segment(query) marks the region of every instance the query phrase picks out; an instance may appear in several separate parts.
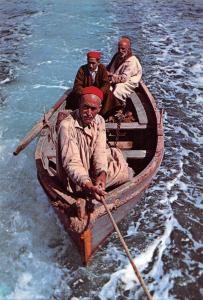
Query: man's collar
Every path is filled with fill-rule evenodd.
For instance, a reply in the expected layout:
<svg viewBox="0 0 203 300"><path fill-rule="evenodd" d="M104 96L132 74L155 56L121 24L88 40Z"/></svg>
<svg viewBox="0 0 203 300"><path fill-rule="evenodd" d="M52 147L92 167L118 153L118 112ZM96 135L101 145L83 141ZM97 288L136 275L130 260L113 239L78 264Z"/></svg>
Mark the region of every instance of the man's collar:
<svg viewBox="0 0 203 300"><path fill-rule="evenodd" d="M91 71L89 70L90 73L94 73L98 72L98 65L97 68L93 71Z"/></svg>

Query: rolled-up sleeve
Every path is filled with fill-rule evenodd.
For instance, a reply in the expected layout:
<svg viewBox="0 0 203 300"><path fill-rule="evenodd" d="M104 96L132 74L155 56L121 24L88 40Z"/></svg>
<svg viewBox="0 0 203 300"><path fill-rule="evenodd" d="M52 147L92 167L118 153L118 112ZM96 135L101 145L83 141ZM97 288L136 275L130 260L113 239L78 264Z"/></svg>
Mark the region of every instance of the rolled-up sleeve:
<svg viewBox="0 0 203 300"><path fill-rule="evenodd" d="M130 81L134 83L138 83L141 79L142 75L142 69L141 65L139 61L135 56L132 56L124 62L115 72L112 77L112 82L115 83L124 83L128 81Z"/></svg>
<svg viewBox="0 0 203 300"><path fill-rule="evenodd" d="M103 171L107 173L108 162L107 161L106 141L106 135L105 122L103 118L101 118L100 121L98 128L97 137L95 148L93 154L93 165L94 171L96 176L100 174Z"/></svg>
<svg viewBox="0 0 203 300"><path fill-rule="evenodd" d="M122 74L123 78L125 78L125 80L130 80L128 79L133 78L133 82L139 82L142 76L142 69L141 65L136 57L132 57L134 58L130 60L125 62L125 67Z"/></svg>
<svg viewBox="0 0 203 300"><path fill-rule="evenodd" d="M65 123L60 126L58 140L61 158L61 160L62 166L67 175L74 183L79 185L81 186L85 181L90 180L89 175L87 171L84 167L81 160L79 149L73 128L67 123L62 122Z"/></svg>
<svg viewBox="0 0 203 300"><path fill-rule="evenodd" d="M76 94L81 95L83 87L84 87L84 74L83 69L84 68L80 67L77 73L75 78L73 90Z"/></svg>

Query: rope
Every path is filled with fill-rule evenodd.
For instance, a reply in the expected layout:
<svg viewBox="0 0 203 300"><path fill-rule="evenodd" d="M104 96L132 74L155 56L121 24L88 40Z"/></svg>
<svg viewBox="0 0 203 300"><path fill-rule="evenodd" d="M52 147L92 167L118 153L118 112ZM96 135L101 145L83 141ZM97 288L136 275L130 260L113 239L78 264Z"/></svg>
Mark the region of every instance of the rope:
<svg viewBox="0 0 203 300"><path fill-rule="evenodd" d="M128 248L124 240L116 223L107 205L104 197L101 197L101 200L108 214L115 229L124 248L130 262L137 277L146 295L148 300L152 300L152 297L148 290L142 277L133 260L131 256Z"/></svg>
<svg viewBox="0 0 203 300"><path fill-rule="evenodd" d="M119 135L120 131L121 122L119 119L117 122L116 135L116 137L114 142L114 146L117 147L117 143L119 139Z"/></svg>
<svg viewBox="0 0 203 300"><path fill-rule="evenodd" d="M121 123L124 119L123 109L121 109L119 114L118 112L115 116L117 124L116 133L116 137L114 143L114 147L117 147L117 143L119 139L119 138Z"/></svg>

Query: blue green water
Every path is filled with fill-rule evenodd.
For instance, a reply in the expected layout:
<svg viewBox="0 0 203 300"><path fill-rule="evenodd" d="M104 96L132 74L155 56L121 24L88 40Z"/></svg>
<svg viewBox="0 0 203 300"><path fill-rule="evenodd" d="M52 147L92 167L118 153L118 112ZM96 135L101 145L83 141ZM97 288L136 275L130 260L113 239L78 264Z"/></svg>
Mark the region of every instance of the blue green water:
<svg viewBox="0 0 203 300"><path fill-rule="evenodd" d="M88 268L80 266L78 253L60 224L37 180L34 158L35 140L16 158L12 154L18 143L50 106L54 104L67 88L71 87L78 67L86 61L86 52L90 50L101 50L103 54L102 61L107 63L116 50L116 44L119 36L128 34L132 38L134 50L139 57L143 67L145 81L156 98L158 105L165 107L165 157L159 172L152 185L141 202L120 225L123 234L138 267L155 299L202 299L202 190L202 144L203 122L202 118L203 58L202 51L203 13L201 1L154 1L144 0L140 2L135 1L63 0L7 1L1 0L0 13L0 171L0 300L70 299L74 300L81 299L86 300L145 299L143 292L138 284L120 245L114 233L109 239L107 244L99 250Z"/></svg>

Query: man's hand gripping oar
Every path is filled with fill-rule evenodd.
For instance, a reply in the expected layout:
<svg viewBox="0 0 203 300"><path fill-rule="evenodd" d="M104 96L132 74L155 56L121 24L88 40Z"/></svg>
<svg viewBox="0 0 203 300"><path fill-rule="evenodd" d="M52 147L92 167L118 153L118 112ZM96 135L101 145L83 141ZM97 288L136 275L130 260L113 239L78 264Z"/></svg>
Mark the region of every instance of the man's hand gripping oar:
<svg viewBox="0 0 203 300"><path fill-rule="evenodd" d="M105 192L106 184L106 174L105 172L101 172L97 178L96 177L95 184L93 184L91 180L86 181L83 187L86 192L90 195L92 199L96 199L96 200L101 202L101 197L104 197L107 193Z"/></svg>

